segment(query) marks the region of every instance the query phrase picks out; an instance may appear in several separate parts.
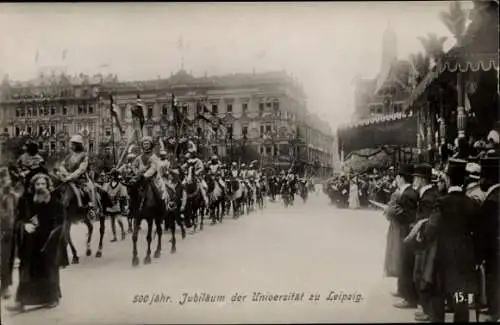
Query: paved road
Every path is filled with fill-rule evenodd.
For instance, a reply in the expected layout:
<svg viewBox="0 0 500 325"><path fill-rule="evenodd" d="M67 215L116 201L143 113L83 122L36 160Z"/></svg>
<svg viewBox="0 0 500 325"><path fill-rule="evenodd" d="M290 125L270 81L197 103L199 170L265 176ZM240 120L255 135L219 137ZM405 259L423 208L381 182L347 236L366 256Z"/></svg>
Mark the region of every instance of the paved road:
<svg viewBox="0 0 500 325"><path fill-rule="evenodd" d="M321 322L407 322L413 320L413 311L395 309L391 306L394 301L387 293L393 289L394 281L382 277L382 268L387 224L379 212L339 210L329 205L325 196L320 194L311 198L307 203L297 202L294 207L285 209L278 203L269 203L264 210L254 212L237 220L226 219L223 224L206 227L204 231L178 241L177 254L171 254L166 248L161 257L149 265L143 265L144 247L140 248L141 265L135 268L131 266L131 237L122 242L109 243L110 233L106 234L104 256L100 259L84 256L84 228L79 226L73 230L82 255L80 264L69 267L61 272L63 297L59 306L51 310L38 310L15 315L2 311L5 324L127 324L150 323ZM252 302L252 292L258 292L284 295L294 291L300 301ZM225 297L224 301L209 303L188 303L181 305L182 294L206 293ZM171 298L165 302L148 304L133 303L135 295L163 294ZM345 296L344 301L326 301L331 292ZM234 294L247 295L244 301L231 301ZM98 245L96 237L92 246Z"/></svg>

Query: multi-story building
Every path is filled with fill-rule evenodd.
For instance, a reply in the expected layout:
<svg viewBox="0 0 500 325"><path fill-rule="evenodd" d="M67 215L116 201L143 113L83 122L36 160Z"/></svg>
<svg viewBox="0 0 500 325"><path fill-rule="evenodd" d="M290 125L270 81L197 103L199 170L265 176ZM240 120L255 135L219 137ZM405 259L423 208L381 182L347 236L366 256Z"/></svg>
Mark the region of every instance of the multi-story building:
<svg viewBox="0 0 500 325"><path fill-rule="evenodd" d="M21 135L23 131L29 133L36 133L44 148L49 151L64 150L64 144L70 134L83 131L88 141L89 150L96 154L100 147L109 152L114 141L116 147L123 149L127 141L113 126L109 112L109 98L103 94L112 93L124 128L128 128L132 120L130 107L136 104L138 94L146 108L145 130L148 135L168 141L177 134L173 123L172 94L183 118L177 135L197 135L197 145L206 156L214 152L227 161L257 160L265 167L286 168L293 164L318 170L320 174L331 173L333 133L329 126L307 110L305 93L286 72L275 72L196 77L182 70L166 79L141 81L119 82L116 77L89 77L81 76L73 78L64 75L41 78L29 83L3 83L4 94L1 103L1 128L10 136ZM199 113L214 123L208 123L199 118Z"/></svg>

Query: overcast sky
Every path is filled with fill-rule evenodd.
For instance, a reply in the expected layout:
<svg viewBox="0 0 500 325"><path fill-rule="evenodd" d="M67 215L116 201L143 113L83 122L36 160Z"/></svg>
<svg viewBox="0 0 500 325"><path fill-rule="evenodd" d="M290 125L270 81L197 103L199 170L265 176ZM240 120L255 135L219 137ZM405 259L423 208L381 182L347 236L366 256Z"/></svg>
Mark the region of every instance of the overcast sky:
<svg viewBox="0 0 500 325"><path fill-rule="evenodd" d="M447 9L448 2L399 2L352 2L228 4L181 3L171 4L157 3L69 4L0 4L0 75L7 74L14 80L26 80L35 76L41 66L60 66L65 64L70 73L116 73L121 80L166 77L180 69L181 55L179 39L183 39L186 70L197 76L216 74L284 69L301 81L307 93L309 110L315 112L334 127L349 120L353 109L353 81L356 76L374 78L380 68L382 36L389 23L398 36L398 58L405 59L412 53L424 50L416 37L432 32L450 37L444 47L449 48L455 42L438 17L439 11ZM64 63L61 56L65 48L67 52ZM470 0L463 4L471 8ZM38 63L34 62L38 50Z"/></svg>

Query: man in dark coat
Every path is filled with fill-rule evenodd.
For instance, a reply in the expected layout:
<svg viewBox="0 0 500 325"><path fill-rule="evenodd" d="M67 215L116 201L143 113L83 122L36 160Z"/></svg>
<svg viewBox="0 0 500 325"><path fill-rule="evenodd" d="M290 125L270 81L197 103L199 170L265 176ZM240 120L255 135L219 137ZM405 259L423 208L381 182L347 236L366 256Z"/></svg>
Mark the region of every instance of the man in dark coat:
<svg viewBox="0 0 500 325"><path fill-rule="evenodd" d="M446 180L448 189L446 194L437 200L429 217L429 221L423 225L422 238L422 243L431 243L436 240L436 251L432 271L433 280L426 289L430 291L431 300L429 304L429 317L432 322L445 322L445 299L449 298L455 322L469 322L469 302L477 291L477 282L475 270L476 263L472 233L475 228L474 222L477 212L477 206L474 200L466 196L463 190L466 173L465 169L467 161L459 159L450 158L446 172L447 176Z"/></svg>
<svg viewBox="0 0 500 325"><path fill-rule="evenodd" d="M19 283L16 294L16 304L6 309L13 311L23 311L26 305L43 305L47 308L52 308L58 305L61 294L59 278L59 256L63 234L64 208L58 199L53 196L50 192L52 185L48 176L40 173L34 176L31 180L28 194L25 198L24 204L19 206L19 214L16 223L16 241L18 256L20 260L19 273Z"/></svg>
<svg viewBox="0 0 500 325"><path fill-rule="evenodd" d="M500 236L499 232L500 224L499 220L500 216L499 208L500 204L499 163L500 157L490 157L481 160L481 174L480 185L482 190L486 192L486 197L479 211L478 215L479 225L477 231L478 261L484 261L486 284L486 293L488 312L491 321L498 321L500 317L500 263Z"/></svg>
<svg viewBox="0 0 500 325"><path fill-rule="evenodd" d="M414 254L410 245L403 245L403 240L409 233L411 224L415 222L418 198L418 194L412 187L413 165L401 164L396 177L396 181L398 188L399 196L395 203L395 207L392 212L387 215L388 219L399 227L400 231L399 245L402 245L400 258L401 268L398 277L398 287L396 295L402 297L402 301L393 305L397 308L416 308L418 300L413 280L414 258Z"/></svg>
<svg viewBox="0 0 500 325"><path fill-rule="evenodd" d="M424 220L429 218L433 207L436 203L440 195L437 187L432 184L432 166L426 163L415 166L413 184L413 188L419 192L419 200L417 210L416 221ZM417 236L414 241L408 242L408 245L412 245L415 249L415 265L414 276L415 286L419 295L419 303L422 308L422 312L415 312L415 320L420 321L429 321L429 305L430 299L428 291L425 290L426 280L424 276L425 272L426 262L430 255L431 245L421 245Z"/></svg>

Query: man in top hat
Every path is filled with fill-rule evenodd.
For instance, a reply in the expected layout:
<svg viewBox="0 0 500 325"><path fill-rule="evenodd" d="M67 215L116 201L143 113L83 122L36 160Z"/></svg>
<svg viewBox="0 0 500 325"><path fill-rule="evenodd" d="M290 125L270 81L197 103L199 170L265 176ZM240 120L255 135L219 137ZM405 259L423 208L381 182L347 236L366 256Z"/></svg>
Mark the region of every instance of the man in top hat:
<svg viewBox="0 0 500 325"><path fill-rule="evenodd" d="M393 305L397 308L401 308L405 309L417 307L418 299L413 280L414 258L414 252L409 246L403 245L403 239L410 233L410 225L414 223L416 219L416 214L418 198L418 193L412 188L413 172L413 165L401 164L397 172L395 180L397 187L398 198L394 202L394 209L388 212L387 217L395 226L400 228L400 236L395 244L401 246L400 252L399 256L396 256L396 261L400 266L398 274L397 291L395 295L401 297L402 301Z"/></svg>
<svg viewBox="0 0 500 325"><path fill-rule="evenodd" d="M429 305L429 317L431 322L445 322L445 299L449 299L455 322L469 322L469 298L477 292L477 280L475 270L476 263L472 233L474 227L473 222L478 211L476 203L464 193L463 189L466 173L465 169L467 161L450 157L446 171L447 193L438 199L431 212L428 221L423 225L420 240L423 244L433 244L435 248L431 275L425 289L433 295Z"/></svg>
<svg viewBox="0 0 500 325"><path fill-rule="evenodd" d="M439 192L436 186L431 182L432 178L432 165L424 163L415 166L413 176L413 188L419 192L419 199L417 209L416 221L424 220L429 218L433 208L440 196ZM420 321L428 321L430 312L430 302L432 298L427 291L424 290L425 280L424 276L425 268L428 263L430 245L419 245L418 241L419 237L415 237L415 242L407 243L415 248L415 267L414 278L416 290L419 295L419 303L422 308L422 312L415 312L415 320Z"/></svg>
<svg viewBox="0 0 500 325"><path fill-rule="evenodd" d="M481 190L479 182L480 176L481 167L478 163L470 162L466 166L466 174L467 172L465 191L466 195L476 200L480 205L484 199L485 193Z"/></svg>
<svg viewBox="0 0 500 325"><path fill-rule="evenodd" d="M499 209L500 205L499 163L500 157L488 157L481 160L481 175L480 184L481 188L485 193L485 198L479 211L478 216L479 223L477 236L478 256L478 261L484 261L485 274L486 278L486 292L488 312L491 321L498 321L500 318L500 281L499 277L500 273L500 248L499 219L500 213Z"/></svg>

